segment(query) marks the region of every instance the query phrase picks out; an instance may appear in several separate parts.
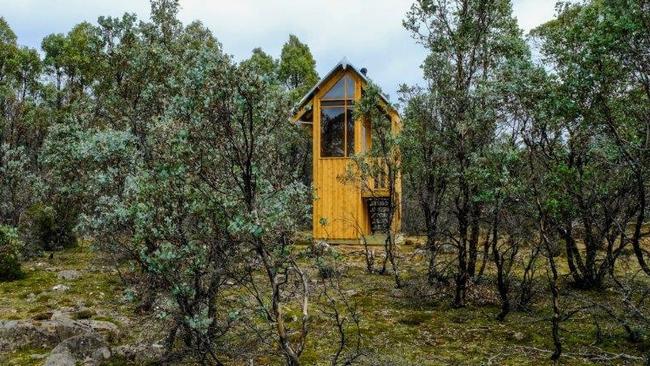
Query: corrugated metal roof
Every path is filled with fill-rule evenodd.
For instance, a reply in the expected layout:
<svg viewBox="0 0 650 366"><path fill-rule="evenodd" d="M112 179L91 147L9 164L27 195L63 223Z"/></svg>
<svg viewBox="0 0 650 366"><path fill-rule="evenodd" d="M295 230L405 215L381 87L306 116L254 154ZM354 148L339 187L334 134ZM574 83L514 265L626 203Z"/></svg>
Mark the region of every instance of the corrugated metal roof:
<svg viewBox="0 0 650 366"><path fill-rule="evenodd" d="M327 80L335 73L340 69L346 70L351 69L357 74L367 83L372 82L369 78L358 70L355 66L350 63L347 57L343 57L341 61L329 72L307 93L300 101L297 105L294 113L296 113L302 108L313 98L316 93ZM385 95L381 94L381 96L385 103L391 108L396 111L397 110L390 102Z"/></svg>

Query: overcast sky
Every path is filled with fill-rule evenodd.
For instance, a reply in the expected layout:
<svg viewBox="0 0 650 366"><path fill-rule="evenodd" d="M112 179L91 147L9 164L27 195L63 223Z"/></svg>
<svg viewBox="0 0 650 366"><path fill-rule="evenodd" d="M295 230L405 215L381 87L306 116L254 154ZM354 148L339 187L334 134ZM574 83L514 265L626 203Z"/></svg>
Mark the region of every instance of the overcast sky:
<svg viewBox="0 0 650 366"><path fill-rule="evenodd" d="M425 51L411 39L408 33L402 26L402 18L414 0L181 0L180 18L186 24L194 20L199 20L209 27L223 45L225 50L239 60L248 57L253 48L260 47L275 57L279 56L282 44L287 40L290 33L294 34L309 45L317 63L317 69L321 76L328 72L344 55L357 67L367 67L371 78L376 82L396 101L395 91L400 83L416 84L421 78L419 67L424 58ZM149 0L0 0L0 16L4 16L17 35L20 44L40 49L40 43L43 37L52 33L66 33L76 24L83 21L95 23L98 16L103 15L118 16L126 12L136 13L141 19L149 19ZM513 0L515 14L522 28L527 31L553 17L555 0Z"/></svg>

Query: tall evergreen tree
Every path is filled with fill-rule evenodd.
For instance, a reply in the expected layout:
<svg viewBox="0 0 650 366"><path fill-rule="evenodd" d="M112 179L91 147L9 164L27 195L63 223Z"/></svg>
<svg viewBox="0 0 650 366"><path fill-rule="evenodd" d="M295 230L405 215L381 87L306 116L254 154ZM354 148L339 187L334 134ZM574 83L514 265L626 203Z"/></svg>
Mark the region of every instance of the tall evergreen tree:
<svg viewBox="0 0 650 366"><path fill-rule="evenodd" d="M300 41L296 35L290 35L289 39L283 46L279 64L279 78L291 92L292 101L296 102L301 97L318 82L318 74L315 69L316 63L308 46Z"/></svg>

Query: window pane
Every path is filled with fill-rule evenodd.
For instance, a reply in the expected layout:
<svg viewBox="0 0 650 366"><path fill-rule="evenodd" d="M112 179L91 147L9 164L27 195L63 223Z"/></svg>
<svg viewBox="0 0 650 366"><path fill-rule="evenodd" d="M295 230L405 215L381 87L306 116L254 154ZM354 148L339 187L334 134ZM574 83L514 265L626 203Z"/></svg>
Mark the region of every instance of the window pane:
<svg viewBox="0 0 650 366"><path fill-rule="evenodd" d="M322 108L321 113L321 157L344 157L344 131L345 109L342 107L337 107L335 108Z"/></svg>
<svg viewBox="0 0 650 366"><path fill-rule="evenodd" d="M351 77L347 76L344 78L347 79L347 92L346 99L354 99L354 93L355 83L354 79L350 78Z"/></svg>
<svg viewBox="0 0 650 366"><path fill-rule="evenodd" d="M347 109L347 156L351 156L355 153L354 146L354 126L353 109L349 107Z"/></svg>
<svg viewBox="0 0 650 366"><path fill-rule="evenodd" d="M346 75L337 82L327 93L322 99L353 99L354 95L355 81L348 75Z"/></svg>
<svg viewBox="0 0 650 366"><path fill-rule="evenodd" d="M324 97L323 99L345 99L345 94L344 96L345 88L345 78L342 78L330 89Z"/></svg>

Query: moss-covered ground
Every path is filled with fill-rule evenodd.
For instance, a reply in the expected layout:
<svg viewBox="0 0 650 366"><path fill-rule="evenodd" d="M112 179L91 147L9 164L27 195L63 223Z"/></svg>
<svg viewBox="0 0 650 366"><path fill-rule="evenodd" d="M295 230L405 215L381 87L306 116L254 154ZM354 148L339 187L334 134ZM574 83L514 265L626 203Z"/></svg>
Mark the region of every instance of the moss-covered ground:
<svg viewBox="0 0 650 366"><path fill-rule="evenodd" d="M459 309L451 308L451 286L429 287L423 279L425 260L411 245L400 248L402 272L406 285L403 289L395 289L392 276L387 275L367 274L361 248L340 246L335 249L342 254L343 272L341 283L346 294L359 312L365 363L376 365L548 365L552 342L550 336L550 306L543 286L538 289L545 295L537 297L529 311L513 311L503 323L495 320L498 309L498 297L488 280L473 286L469 290L467 307ZM129 300L119 274L107 264L108 260L87 246L82 246L55 253L51 259L46 256L23 264L26 276L19 281L0 283L0 319L37 319L64 307L83 308L87 310L84 317L115 322L125 334L122 341L137 340L139 332L151 329L152 320L137 312L135 303ZM597 363L597 354L602 356L601 364L639 364L647 346L645 339L635 344L627 340L623 331L618 325L605 317L599 318L588 312L578 312L563 322L561 334L565 353L560 364L573 365L587 365ZM312 308L313 319L306 349L301 359L305 365L327 364L334 348L332 328L326 326L319 309ZM562 280L562 304L565 309L576 309L583 305L578 298L586 297L607 303L612 294L607 288L574 296L575 291ZM8 355L0 355L0 363L10 365L40 365L48 349L20 349ZM58 271L74 268L82 273L80 279L67 281L57 278ZM68 291L60 292L51 289L59 283L70 287ZM540 285L545 283L546 273L539 270ZM257 361L272 363L272 358ZM613 357L622 353L631 357Z"/></svg>

